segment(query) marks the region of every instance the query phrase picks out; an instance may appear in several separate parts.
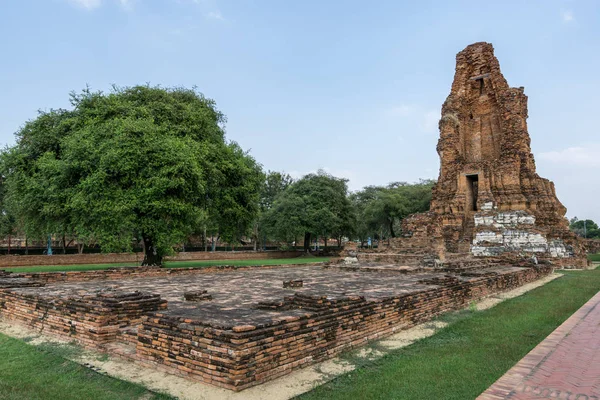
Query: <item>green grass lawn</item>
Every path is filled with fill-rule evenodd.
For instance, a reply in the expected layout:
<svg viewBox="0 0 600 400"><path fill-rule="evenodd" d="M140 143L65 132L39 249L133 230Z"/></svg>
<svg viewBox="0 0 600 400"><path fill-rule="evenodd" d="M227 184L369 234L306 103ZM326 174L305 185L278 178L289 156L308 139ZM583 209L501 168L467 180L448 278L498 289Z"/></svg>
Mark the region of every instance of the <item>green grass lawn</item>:
<svg viewBox="0 0 600 400"><path fill-rule="evenodd" d="M600 262L600 254L590 254L589 256L588 254L588 259L595 262Z"/></svg>
<svg viewBox="0 0 600 400"><path fill-rule="evenodd" d="M453 322L434 335L405 348L394 351L374 362L366 362L355 371L341 376L326 384L300 397L301 400L318 399L454 399L461 400L474 399L501 376L594 295L600 290L600 269L583 271L567 271L565 276L519 297L504 302L486 311L464 311L450 314L441 319Z"/></svg>
<svg viewBox="0 0 600 400"><path fill-rule="evenodd" d="M329 261L329 258L323 257L304 257L281 259L232 260L219 260L197 261L169 261L165 262L165 268L171 268L207 267L223 265L246 266L275 265L300 264ZM120 263L116 264L94 264L72 265L29 266L9 268L4 269L16 272L56 272L75 271L98 270L119 267L125 267L136 266L139 264L133 263Z"/></svg>
<svg viewBox="0 0 600 400"><path fill-rule="evenodd" d="M58 354L48 350L49 346L32 346L22 341L0 334L0 400L79 400L83 399L106 400L128 400L132 399L147 400L172 399L170 397L153 393L141 386L105 376L97 373L76 363L64 359Z"/></svg>

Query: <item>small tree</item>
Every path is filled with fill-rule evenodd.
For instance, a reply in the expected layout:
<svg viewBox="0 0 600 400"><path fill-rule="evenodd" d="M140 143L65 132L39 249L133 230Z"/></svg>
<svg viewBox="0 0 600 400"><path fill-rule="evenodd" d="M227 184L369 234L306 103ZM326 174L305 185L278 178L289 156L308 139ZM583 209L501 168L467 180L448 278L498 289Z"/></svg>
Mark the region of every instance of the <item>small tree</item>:
<svg viewBox="0 0 600 400"><path fill-rule="evenodd" d="M272 207L277 197L282 193L294 182L290 175L284 173L273 171L268 171L265 175L260 194L259 207L259 215L254 224L253 234L254 250L256 251L262 235L264 242L266 239L267 229L263 229L263 226L269 224L264 222L268 212Z"/></svg>
<svg viewBox="0 0 600 400"><path fill-rule="evenodd" d="M288 242L295 237L304 236L304 250L308 252L312 238L320 235L324 237L350 234L353 225L351 204L348 198L347 180L334 177L320 170L317 174L309 174L292 184L276 198L271 209L267 211L264 219L267 230L275 237Z"/></svg>
<svg viewBox="0 0 600 400"><path fill-rule="evenodd" d="M422 180L417 183L411 184L403 182L393 182L385 187L377 186L369 186L351 196L357 223L355 230L362 243L369 236L377 232L384 232L391 237L396 237L401 221L411 214L427 211L431 200L431 190L435 182L430 180Z"/></svg>

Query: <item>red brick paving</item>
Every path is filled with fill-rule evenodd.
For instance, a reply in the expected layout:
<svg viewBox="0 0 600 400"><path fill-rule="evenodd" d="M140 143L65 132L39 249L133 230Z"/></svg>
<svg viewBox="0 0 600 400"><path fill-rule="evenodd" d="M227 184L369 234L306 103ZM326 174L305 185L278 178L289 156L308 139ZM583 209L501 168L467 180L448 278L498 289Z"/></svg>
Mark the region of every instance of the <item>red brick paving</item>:
<svg viewBox="0 0 600 400"><path fill-rule="evenodd" d="M581 400L600 400L600 291L574 314L481 395L476 400L495 400L504 399L519 400L542 399Z"/></svg>

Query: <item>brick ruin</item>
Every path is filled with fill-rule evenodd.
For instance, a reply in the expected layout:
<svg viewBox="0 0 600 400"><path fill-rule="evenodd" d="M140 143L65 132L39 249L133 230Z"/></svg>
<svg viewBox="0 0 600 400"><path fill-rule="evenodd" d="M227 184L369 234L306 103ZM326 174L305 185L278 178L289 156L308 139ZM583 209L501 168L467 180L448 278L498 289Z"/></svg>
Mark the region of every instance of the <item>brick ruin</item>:
<svg viewBox="0 0 600 400"><path fill-rule="evenodd" d="M455 75L450 93L443 105L439 124L440 136L437 147L441 165L437 183L433 189L429 213L413 215L403 221L403 233L410 238L401 238L380 249L379 253L406 255L403 262L409 262L418 257L416 263L429 262L433 259L443 261L466 255L482 257L501 256L523 256L547 259L559 266L582 267L587 264L581 241L569 230L565 207L558 200L553 183L537 174L526 122L528 116L527 99L523 87L511 89L502 74L492 44L481 42L470 45L457 54ZM366 259L374 259L367 254Z"/></svg>
<svg viewBox="0 0 600 400"><path fill-rule="evenodd" d="M395 264L364 267L346 267L342 264L286 267L158 269L129 267L100 271L27 274L0 272L0 318L41 331L77 341L83 345L194 380L237 391L274 379L307 365L333 357L342 352L428 320L442 313L467 307L471 301L499 292L515 288L553 272L551 265L495 265L484 268L458 268L444 271L409 271Z"/></svg>

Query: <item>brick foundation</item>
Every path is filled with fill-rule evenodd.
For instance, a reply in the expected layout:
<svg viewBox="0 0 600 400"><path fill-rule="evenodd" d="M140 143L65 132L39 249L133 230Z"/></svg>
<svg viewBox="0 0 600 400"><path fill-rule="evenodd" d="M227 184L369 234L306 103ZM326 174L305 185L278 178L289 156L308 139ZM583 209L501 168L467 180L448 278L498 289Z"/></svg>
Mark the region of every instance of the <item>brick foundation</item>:
<svg viewBox="0 0 600 400"><path fill-rule="evenodd" d="M143 317L138 334L137 356L141 358L168 367L178 374L232 390L239 391L286 374L305 365L330 358L343 351L413 326L445 312L466 307L470 301L501 291L512 289L551 273L552 267L539 267L490 276L474 274L461 281L449 280L443 288L426 290L416 294L395 297L379 302L367 302L363 297L348 297L331 301L325 296L297 296L286 301L293 306L309 311L304 317L289 317L271 325L259 326L249 325L220 329L205 325L200 321L171 317L167 314L158 313Z"/></svg>
<svg viewBox="0 0 600 400"><path fill-rule="evenodd" d="M114 341L120 333L119 329L138 324L141 316L146 313L166 308L167 302L161 299L159 295L137 292L126 293L118 292L111 293L85 294L77 297L55 298L48 300L39 296L24 295L3 289L0 293L0 304L2 308L2 316L7 319L22 322L33 328L56 334L73 337L83 344L94 347Z"/></svg>
<svg viewBox="0 0 600 400"><path fill-rule="evenodd" d="M46 255L8 255L0 256L0 268L24 266L53 265L99 264L116 263L137 263L141 264L143 257L143 253L102 253L98 254L79 254L57 255L48 256ZM290 251L267 251L263 252L245 251L233 251L231 252L182 252L170 257L165 257L165 261L186 261L219 260L239 260L262 259L293 258L297 257L303 254L302 252Z"/></svg>
<svg viewBox="0 0 600 400"><path fill-rule="evenodd" d="M229 275L205 275L208 269L169 270L153 268L126 268L106 271L85 271L76 273L14 274L6 273L0 276L0 313L2 317L47 332L74 339L87 346L139 361L175 374L236 391L266 382L303 366L330 358L341 352L428 320L444 312L464 308L472 301L494 293L512 289L551 273L553 266L541 265L529 268L499 266L450 274L445 273L409 274L385 270L358 273L341 269L312 267L260 268L260 274L251 269L212 269ZM223 301L222 284L236 278L252 283L240 298L244 299L261 290L267 298L237 311ZM377 295L346 294L347 288L351 294L355 283L389 290ZM161 294L152 293L147 289L134 290L143 279L155 279ZM282 282L298 281L291 276L303 276L304 287L282 287ZM172 279L169 284L175 291L164 290L164 279ZM211 300L196 301L207 294L216 294ZM336 283L332 286L322 282L324 276ZM190 290L180 286L180 281L189 282ZM268 295L276 290L280 300ZM117 288L119 282L132 282ZM239 291L235 283L230 290ZM223 313L233 313L219 319ZM184 292L191 298L185 301ZM114 280L102 283L108 277ZM211 307L217 307L211 315Z"/></svg>

